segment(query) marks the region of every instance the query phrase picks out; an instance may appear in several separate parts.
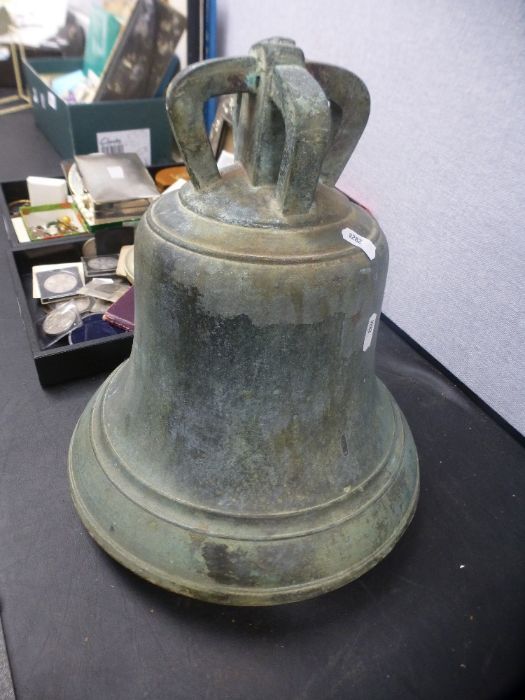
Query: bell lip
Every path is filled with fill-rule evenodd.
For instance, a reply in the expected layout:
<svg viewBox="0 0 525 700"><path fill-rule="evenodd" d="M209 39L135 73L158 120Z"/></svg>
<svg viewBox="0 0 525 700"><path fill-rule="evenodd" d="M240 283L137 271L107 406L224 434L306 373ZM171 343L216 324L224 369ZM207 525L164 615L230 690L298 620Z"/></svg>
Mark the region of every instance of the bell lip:
<svg viewBox="0 0 525 700"><path fill-rule="evenodd" d="M419 469L417 459L415 467L416 479L411 499L399 525L379 547L350 568L332 575L307 583L271 588L253 588L221 585L215 582L210 582L213 588L201 586L195 582L185 582L179 575L176 582L168 577L159 569L149 564L146 569L139 558L121 547L102 530L98 528L96 522L85 507L75 484L70 451L68 461L68 466L71 496L78 514L89 535L105 552L126 569L143 579L168 591L201 601L228 606L263 607L300 602L338 589L360 577L377 565L390 553L401 538L412 521L418 504L420 489Z"/></svg>
<svg viewBox="0 0 525 700"><path fill-rule="evenodd" d="M404 447L398 456L396 472L401 478L402 474L409 475L409 496L400 518L396 518L394 526L386 539L377 541L374 546L365 548L366 555L356 562L350 561L345 569L298 584L275 586L244 586L220 583L212 578L203 582L199 578L187 579L192 570L166 572L150 561L143 560L133 552L133 548L121 545L110 533L110 529L99 524L96 511L92 513L86 505L77 483L78 461L75 468L73 456L77 437L89 427L87 438L92 449L92 423L90 414L95 408L96 396L86 409L74 431L68 455L68 467L71 495L78 514L91 537L114 559L137 575L169 591L207 602L227 605L248 606L264 606L290 603L314 597L338 588L361 576L387 556L405 531L413 517L419 497L419 470L417 454L408 425L397 404L393 403L401 417L405 433ZM378 500L378 506L382 503L396 503L389 494L393 492L388 488ZM89 461L101 468L96 453L92 451ZM291 540L299 543L302 538L298 537ZM229 537L230 543L235 543L235 537ZM312 533L315 538L320 533Z"/></svg>
<svg viewBox="0 0 525 700"><path fill-rule="evenodd" d="M265 542L289 540L318 534L330 529L336 528L355 518L382 498L396 480L403 454L412 438L408 424L389 391L376 376L376 380L385 393L392 411L392 440L381 459L363 479L334 498L290 511L254 512L238 513L220 509L201 503L182 499L158 490L149 483L136 475L118 452L105 428L106 409L105 404L106 396L111 393L112 384L127 365L127 360L115 370L102 385L88 408L91 434L98 433L97 446L92 442L91 447L100 469L113 487L122 493L140 510L171 525L185 529L197 535L212 536L219 539L252 542ZM214 521L215 530L199 527L194 521ZM154 500L156 510L151 510L145 505L145 497ZM239 526L243 528L245 535L238 536ZM317 519L314 527L309 522L313 516ZM261 527L266 533L265 538L259 534Z"/></svg>

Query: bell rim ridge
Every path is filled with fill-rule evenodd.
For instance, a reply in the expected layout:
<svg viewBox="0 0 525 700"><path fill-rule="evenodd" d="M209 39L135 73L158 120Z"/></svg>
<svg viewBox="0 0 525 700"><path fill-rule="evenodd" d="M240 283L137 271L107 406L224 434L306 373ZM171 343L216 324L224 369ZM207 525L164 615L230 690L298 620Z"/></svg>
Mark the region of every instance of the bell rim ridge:
<svg viewBox="0 0 525 700"><path fill-rule="evenodd" d="M333 189L330 193L339 206L340 211L328 218L322 216L330 207L330 200L321 200L321 218L309 222L303 217L287 217L287 228L276 233L272 226L260 225L260 221L245 222L229 221L223 216L212 217L209 211L196 211L187 205L183 189L191 190L192 186L189 182L181 190L164 195L148 209L141 224L145 225L161 239L180 248L205 256L257 264L274 264L289 265L327 262L341 258L351 259L362 255L362 251L346 242L342 232L348 228L372 243L375 248L387 247L386 239L375 217L359 204L340 191ZM214 192L211 202L215 211L221 211L221 199ZM179 224L176 230L168 224L175 215ZM254 187L255 193L269 188ZM185 223L189 221L195 224L191 230Z"/></svg>
<svg viewBox="0 0 525 700"><path fill-rule="evenodd" d="M82 494L82 476L101 482L107 480L111 487L104 492L112 497L119 495L132 504L135 512L137 527L148 522L154 529L164 518L150 509L137 502L121 482L116 484L111 474L119 460L110 448L107 456L100 452L100 437L93 438L97 418L101 421L101 403L119 369L104 382L77 424L71 442L68 459L69 482L73 502L86 529L95 542L120 564L142 578L169 591L207 602L237 606L264 606L297 602L337 589L358 578L378 564L389 554L405 532L415 513L419 495L419 473L417 455L410 429L401 411L387 390L400 432L395 430L392 443L401 444L388 486L378 494L377 490L370 493L365 505L356 513L351 512L352 495L362 490L358 485L353 489L346 503L350 505L348 515L343 521L317 529L313 527L307 532L266 539L276 545L283 540L298 542L306 538L316 539L329 530L343 529L346 521L353 537L356 530L355 523L361 514L365 518L373 517L373 505L384 503L395 507L399 500L393 495L394 487L403 476L413 480L410 486L411 496L403 513L394 517L395 528L387 528L388 535L371 548L366 555L340 571L308 581L278 586L244 586L221 583L211 577L201 581L191 580L179 573L171 574L157 565L138 556L129 541L124 545L118 542L113 523L105 528L101 524L104 520L104 513L115 511L108 500L103 504L103 512L93 514ZM200 522L207 511L211 517L210 526L204 528L203 533L197 533L188 523L172 521L174 546L180 545L180 531L192 531L206 542L215 538L247 550L262 539L235 538L234 534L215 533L211 528L220 524L221 515L206 508L198 508ZM77 439L80 433L88 436L91 450L87 459L81 463L73 459L73 453L78 451ZM349 550L348 543L341 540L341 556ZM305 509L305 513L315 513L317 507ZM160 555L158 560L166 563L166 558ZM158 542L167 536L161 533ZM277 523L277 528L282 529L282 523ZM389 493L392 501L388 504ZM314 549L320 545L312 544Z"/></svg>

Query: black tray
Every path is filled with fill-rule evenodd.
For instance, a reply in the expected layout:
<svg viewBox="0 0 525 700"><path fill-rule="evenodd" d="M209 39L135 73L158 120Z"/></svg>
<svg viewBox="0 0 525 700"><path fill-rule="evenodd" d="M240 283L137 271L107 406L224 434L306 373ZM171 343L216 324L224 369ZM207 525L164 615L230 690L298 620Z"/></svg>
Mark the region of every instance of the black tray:
<svg viewBox="0 0 525 700"><path fill-rule="evenodd" d="M42 349L40 345L35 324L40 315L38 300L32 298L32 266L37 265L79 261L81 253L82 241L69 239L58 246L56 241L47 246L40 244L8 251L10 266L21 315L26 331L40 382L45 387L69 380L94 374L114 368L129 356L133 340L133 333L127 332L106 338L70 345L65 338L52 348Z"/></svg>

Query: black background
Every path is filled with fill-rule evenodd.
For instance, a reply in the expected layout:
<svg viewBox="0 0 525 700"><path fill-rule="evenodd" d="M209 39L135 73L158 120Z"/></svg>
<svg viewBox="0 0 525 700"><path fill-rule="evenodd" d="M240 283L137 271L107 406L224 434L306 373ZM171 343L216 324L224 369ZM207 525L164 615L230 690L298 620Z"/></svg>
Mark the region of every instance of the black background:
<svg viewBox="0 0 525 700"><path fill-rule="evenodd" d="M73 427L90 396L105 378L101 375L44 391L38 382L7 268L5 236L0 231L0 457L0 605L17 699L225 699L424 698L500 698L517 696L524 683L525 581L525 463L523 446L383 322L379 330L378 371L406 414L418 447L421 469L421 498L413 523L388 558L359 580L335 592L310 601L271 608L240 609L205 604L162 591L132 575L111 560L89 538L76 515L68 493L66 454ZM0 118L1 181L36 175L59 175L58 157L34 126L31 112Z"/></svg>

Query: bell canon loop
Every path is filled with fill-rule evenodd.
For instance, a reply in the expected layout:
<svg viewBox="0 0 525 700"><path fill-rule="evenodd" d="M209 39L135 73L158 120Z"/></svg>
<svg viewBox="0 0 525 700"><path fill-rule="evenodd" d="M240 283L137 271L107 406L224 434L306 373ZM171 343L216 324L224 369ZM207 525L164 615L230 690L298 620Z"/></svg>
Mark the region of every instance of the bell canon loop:
<svg viewBox="0 0 525 700"><path fill-rule="evenodd" d="M179 190L163 194L142 217L135 239L135 336L131 357L112 373L88 404L75 429L69 452L69 472L73 501L88 531L110 555L137 574L172 591L213 602L240 605L266 605L300 600L334 589L363 574L391 550L411 520L418 497L418 459L410 430L397 404L374 372L375 345L388 263L387 241L372 214L333 187L366 126L370 105L368 90L360 79L345 69L309 62L291 40L275 38L257 43L246 57L205 61L185 69L169 86L167 106L174 134L192 179ZM211 96L235 94L234 133L236 163L219 173L203 124L202 106Z"/></svg>

